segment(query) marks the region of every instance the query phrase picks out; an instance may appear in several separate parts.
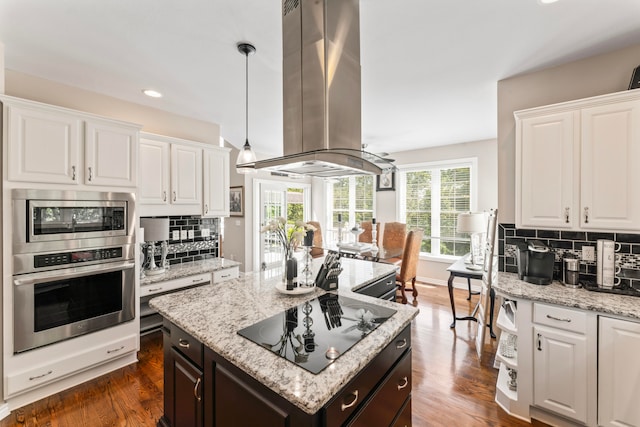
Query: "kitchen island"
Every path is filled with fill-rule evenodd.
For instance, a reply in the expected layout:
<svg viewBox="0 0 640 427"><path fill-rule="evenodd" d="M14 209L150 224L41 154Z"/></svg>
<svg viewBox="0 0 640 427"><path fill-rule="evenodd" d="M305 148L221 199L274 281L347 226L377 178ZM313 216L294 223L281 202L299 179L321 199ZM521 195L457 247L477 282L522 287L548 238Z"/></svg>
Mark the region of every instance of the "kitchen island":
<svg viewBox="0 0 640 427"><path fill-rule="evenodd" d="M165 414L158 425L175 426L174 419L191 420L184 425L284 425L294 426L341 425L346 422L365 422L372 416L390 418L388 424L401 418L410 420L411 359L410 344L411 320L419 313L416 308L361 295L357 292L392 274L395 266L352 259L343 259L338 296L362 301L393 309L395 313L318 374L314 374L267 349L239 335L237 331L325 294L321 288L302 296L283 295L274 288L281 281L281 270L242 274L239 278L219 284L208 285L155 298L149 303L165 318ZM392 390L402 391L402 399L394 407ZM380 407L385 414L374 413ZM385 404L379 404L378 399L384 399Z"/></svg>

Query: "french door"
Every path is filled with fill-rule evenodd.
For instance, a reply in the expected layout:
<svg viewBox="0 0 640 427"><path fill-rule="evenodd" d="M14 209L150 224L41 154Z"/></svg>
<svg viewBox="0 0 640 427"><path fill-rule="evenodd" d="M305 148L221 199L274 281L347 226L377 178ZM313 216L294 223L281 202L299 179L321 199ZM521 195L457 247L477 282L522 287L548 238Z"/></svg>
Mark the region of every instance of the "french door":
<svg viewBox="0 0 640 427"><path fill-rule="evenodd" d="M277 181L257 180L258 189L255 193L259 199L255 205L259 210L259 215L255 215L259 220L258 229L272 221L283 217L289 226L294 225L296 221L307 221L311 216L311 188L309 184L296 183ZM254 248L258 249L254 255L254 271L269 269L282 265L284 255L282 243L271 233L255 233Z"/></svg>

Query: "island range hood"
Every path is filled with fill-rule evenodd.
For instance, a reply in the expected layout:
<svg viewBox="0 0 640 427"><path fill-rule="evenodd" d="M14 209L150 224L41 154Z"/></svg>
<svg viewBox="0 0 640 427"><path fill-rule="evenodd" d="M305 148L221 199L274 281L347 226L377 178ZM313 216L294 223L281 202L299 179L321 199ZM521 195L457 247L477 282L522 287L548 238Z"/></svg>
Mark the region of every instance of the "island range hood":
<svg viewBox="0 0 640 427"><path fill-rule="evenodd" d="M360 33L358 0L283 0L283 121L284 157L256 161L255 168L279 173L323 177L333 177L364 174L377 175L394 166L387 160L362 150L361 119Z"/></svg>

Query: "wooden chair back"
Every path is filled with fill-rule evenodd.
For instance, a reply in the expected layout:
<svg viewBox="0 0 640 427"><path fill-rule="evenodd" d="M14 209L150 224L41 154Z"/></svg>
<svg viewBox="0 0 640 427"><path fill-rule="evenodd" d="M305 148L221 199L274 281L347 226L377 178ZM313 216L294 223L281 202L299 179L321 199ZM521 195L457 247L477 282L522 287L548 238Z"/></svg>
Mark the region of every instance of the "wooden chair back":
<svg viewBox="0 0 640 427"><path fill-rule="evenodd" d="M382 242L382 246L385 250L389 250L398 249L403 252L405 246L406 234L406 224L398 222L389 222L384 224ZM402 257L402 254L398 256Z"/></svg>
<svg viewBox="0 0 640 427"><path fill-rule="evenodd" d="M364 231L358 236L358 242L371 243L372 241L372 221L363 221L360 225ZM376 223L376 229L377 235L376 239L379 243L381 238L380 231L380 223Z"/></svg>
<svg viewBox="0 0 640 427"><path fill-rule="evenodd" d="M405 304L407 303L406 291L411 291L415 301L418 295L418 292L415 284L417 275L417 267L421 245L422 244L423 232L422 230L411 230L407 235L399 272L396 276L396 283L401 293L402 303ZM411 287L407 287L407 282L411 282Z"/></svg>

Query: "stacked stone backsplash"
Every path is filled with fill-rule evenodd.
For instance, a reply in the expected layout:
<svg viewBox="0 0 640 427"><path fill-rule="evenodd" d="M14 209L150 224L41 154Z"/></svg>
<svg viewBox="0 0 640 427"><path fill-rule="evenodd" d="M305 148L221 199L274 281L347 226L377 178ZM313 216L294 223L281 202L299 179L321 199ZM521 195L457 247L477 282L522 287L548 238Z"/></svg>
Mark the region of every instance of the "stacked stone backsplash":
<svg viewBox="0 0 640 427"><path fill-rule="evenodd" d="M621 244L620 250L616 254L616 266L621 267L621 288L631 287L640 289L640 234L568 231L530 229L517 229L514 224L502 223L498 226L499 247L499 271L517 273L516 252L516 243L535 239L545 242L553 248L555 253L554 279L562 281L562 259L566 256L571 256L580 259L580 281L596 282L597 265L596 261L582 261L582 246L592 246L596 250L597 240L602 239L612 240Z"/></svg>
<svg viewBox="0 0 640 427"><path fill-rule="evenodd" d="M167 261L171 265L201 260L209 258L214 258L219 256L219 218L203 218L196 216L169 216L169 235ZM187 231L187 239L182 239L172 240L174 231L182 232ZM154 257L157 265L159 265L161 255L160 244L156 243ZM209 231L209 236L204 236L202 231L208 229ZM189 238L189 231L193 231L193 237Z"/></svg>

